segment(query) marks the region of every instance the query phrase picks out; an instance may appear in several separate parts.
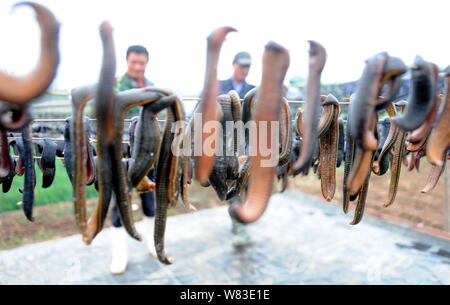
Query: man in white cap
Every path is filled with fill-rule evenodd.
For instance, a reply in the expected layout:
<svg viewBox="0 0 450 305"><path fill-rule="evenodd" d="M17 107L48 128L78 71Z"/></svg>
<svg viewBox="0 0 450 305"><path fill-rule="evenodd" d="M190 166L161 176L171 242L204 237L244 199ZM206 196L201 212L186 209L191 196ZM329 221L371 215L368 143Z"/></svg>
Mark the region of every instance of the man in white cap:
<svg viewBox="0 0 450 305"><path fill-rule="evenodd" d="M225 94L232 90L237 91L240 97L243 98L247 92L256 87L247 83L246 80L247 76L248 76L251 64L251 55L247 52L240 52L235 55L232 65L234 70L232 77L228 79L220 82L220 94Z"/></svg>

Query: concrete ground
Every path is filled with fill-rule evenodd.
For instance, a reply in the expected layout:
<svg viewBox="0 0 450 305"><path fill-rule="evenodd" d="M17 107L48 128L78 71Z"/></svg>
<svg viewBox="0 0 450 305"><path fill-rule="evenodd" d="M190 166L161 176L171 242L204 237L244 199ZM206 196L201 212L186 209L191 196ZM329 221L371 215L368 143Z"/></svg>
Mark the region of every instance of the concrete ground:
<svg viewBox="0 0 450 305"><path fill-rule="evenodd" d="M264 216L256 223L248 227L254 244L244 249L235 249L232 245L231 225L226 208L221 207L168 218L166 237L167 252L176 260L173 265L165 266L149 256L145 245L129 239L129 263L127 273L118 277L109 274L110 252L110 229L104 230L90 247L84 246L79 235L52 241L29 245L12 250L0 251L0 284L450 284L450 241L423 234L367 216L358 226L347 225L352 215L344 215L340 208L295 191L288 191L284 194L274 195Z"/></svg>

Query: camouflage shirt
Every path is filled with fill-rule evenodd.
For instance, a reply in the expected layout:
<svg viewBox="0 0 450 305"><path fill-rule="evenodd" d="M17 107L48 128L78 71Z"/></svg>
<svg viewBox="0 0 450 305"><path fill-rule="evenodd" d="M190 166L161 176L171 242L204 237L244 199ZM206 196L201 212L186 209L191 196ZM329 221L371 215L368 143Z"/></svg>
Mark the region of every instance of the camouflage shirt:
<svg viewBox="0 0 450 305"><path fill-rule="evenodd" d="M139 88L139 86L137 82L129 77L125 74L124 75L117 79L116 84L116 89L115 87L116 92L119 92L131 89ZM130 118L130 117L138 115L140 110L140 107L134 107L127 112L127 117ZM145 78L145 86L147 87L154 86L154 83Z"/></svg>

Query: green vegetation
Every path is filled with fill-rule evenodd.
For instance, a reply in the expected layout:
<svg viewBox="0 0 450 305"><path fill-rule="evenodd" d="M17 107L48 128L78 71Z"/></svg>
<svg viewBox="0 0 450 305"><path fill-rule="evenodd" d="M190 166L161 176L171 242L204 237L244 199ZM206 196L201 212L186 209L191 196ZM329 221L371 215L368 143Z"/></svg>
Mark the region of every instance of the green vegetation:
<svg viewBox="0 0 450 305"><path fill-rule="evenodd" d="M58 235L58 233L54 232L47 232L39 231L31 236L31 238L33 241L37 241L45 239L50 239Z"/></svg>
<svg viewBox="0 0 450 305"><path fill-rule="evenodd" d="M72 201L72 187L65 168L61 161L57 159L56 164L56 174L53 183L49 188L45 189L41 188L42 182L42 173L37 164L35 164L37 180L35 191L35 201L34 206L39 206L68 201ZM24 177L15 176L14 179L13 184L9 192L5 194L0 191L0 213L8 211L18 210L22 208L16 204L22 200L22 195L18 189L23 187L23 181ZM97 193L93 185L88 187L87 188L87 197L92 198L97 197ZM61 211L61 213L65 213L67 211Z"/></svg>
<svg viewBox="0 0 450 305"><path fill-rule="evenodd" d="M13 237L13 238L6 240L1 240L0 243L0 249L2 249L2 250L16 247L20 246L26 243L26 240L23 238Z"/></svg>

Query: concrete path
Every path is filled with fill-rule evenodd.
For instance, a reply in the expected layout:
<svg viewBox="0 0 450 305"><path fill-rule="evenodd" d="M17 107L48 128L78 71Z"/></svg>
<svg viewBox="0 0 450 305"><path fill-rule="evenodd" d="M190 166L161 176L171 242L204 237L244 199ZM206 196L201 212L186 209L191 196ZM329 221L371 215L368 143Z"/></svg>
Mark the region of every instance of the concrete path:
<svg viewBox="0 0 450 305"><path fill-rule="evenodd" d="M145 245L128 239L130 260L127 273L120 276L109 275L110 251L110 230L104 230L90 247L85 247L79 235L0 252L0 284L450 284L450 241L432 237L367 216L358 226L347 225L352 215L344 215L340 208L295 191L288 191L284 194L273 196L269 207L262 219L249 227L254 244L246 249L234 249L231 243L230 221L226 208L217 208L169 218L167 226L166 241L168 253L176 260L172 266L164 266L147 254Z"/></svg>

